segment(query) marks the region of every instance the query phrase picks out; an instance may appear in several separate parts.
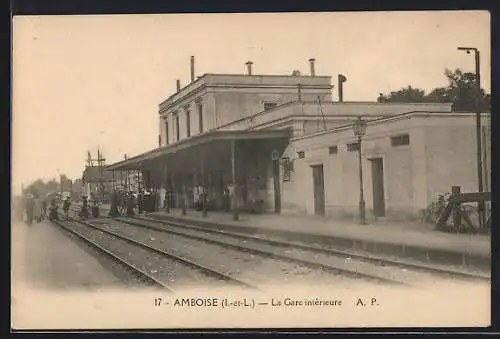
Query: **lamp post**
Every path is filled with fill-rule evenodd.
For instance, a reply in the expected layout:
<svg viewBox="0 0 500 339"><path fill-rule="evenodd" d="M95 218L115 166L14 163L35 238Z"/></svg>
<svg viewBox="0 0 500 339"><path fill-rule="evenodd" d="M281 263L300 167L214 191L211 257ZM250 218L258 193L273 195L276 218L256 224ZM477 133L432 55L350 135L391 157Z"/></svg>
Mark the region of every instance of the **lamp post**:
<svg viewBox="0 0 500 339"><path fill-rule="evenodd" d="M475 57L475 80L477 89L476 108L475 121L476 119L476 133L477 155L478 186L479 192L483 192L483 172L482 159L481 124L481 114L480 97L481 93L480 76L480 53L478 49L473 47L458 47L458 50L462 51L466 51L467 54L470 54L473 50ZM478 206L479 226L482 227L484 226L485 216L484 201L478 202Z"/></svg>
<svg viewBox="0 0 500 339"><path fill-rule="evenodd" d="M359 195L360 193L359 200L359 212L360 222L362 225L366 224L366 216L364 196L363 183L362 158L361 154L362 146L362 138L365 134L366 130L366 122L361 119L363 118L358 117L353 126L353 130L354 134L358 139L358 149L359 171L359 180L360 190Z"/></svg>

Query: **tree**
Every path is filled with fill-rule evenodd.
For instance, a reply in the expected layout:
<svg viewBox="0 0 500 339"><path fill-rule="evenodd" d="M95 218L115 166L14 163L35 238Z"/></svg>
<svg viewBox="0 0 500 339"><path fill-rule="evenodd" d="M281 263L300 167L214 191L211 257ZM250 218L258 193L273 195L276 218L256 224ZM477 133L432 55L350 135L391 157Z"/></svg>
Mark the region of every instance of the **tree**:
<svg viewBox="0 0 500 339"><path fill-rule="evenodd" d="M476 74L467 72L463 73L459 68L452 71L446 68L445 75L448 79L449 84L447 88L446 87L448 97L453 103L452 109L455 111L474 111L479 108L482 111L488 111L491 109L489 95L487 95L483 89L478 90L476 82Z"/></svg>
<svg viewBox="0 0 500 339"><path fill-rule="evenodd" d="M427 96L423 90L413 88L410 86L403 88L396 92L391 92L388 96L384 96L381 92L377 100L379 102L452 102L452 111L464 111L471 112L477 110L478 108L482 111L491 111L491 96L482 89L478 91L475 80L477 76L473 73L463 72L459 69L452 70L446 69L444 75L448 78L448 87L434 88Z"/></svg>
<svg viewBox="0 0 500 339"><path fill-rule="evenodd" d="M31 194L43 194L45 190L45 184L43 180L42 179L38 179L36 180L26 187L26 192L30 193Z"/></svg>
<svg viewBox="0 0 500 339"><path fill-rule="evenodd" d="M450 92L448 88L436 88L430 92L425 98L426 98L426 102L433 102L440 103L453 102L453 100L451 97Z"/></svg>
<svg viewBox="0 0 500 339"><path fill-rule="evenodd" d="M41 179L37 179L25 188L25 193L37 194L41 196L45 195L49 193L58 192L59 190L59 183L57 180L53 179L46 182L45 182Z"/></svg>
<svg viewBox="0 0 500 339"><path fill-rule="evenodd" d="M423 90L409 86L406 88L402 88L398 91L392 92L387 96L385 96L381 93L377 100L379 102L424 102L425 98L424 96L425 94L424 90Z"/></svg>

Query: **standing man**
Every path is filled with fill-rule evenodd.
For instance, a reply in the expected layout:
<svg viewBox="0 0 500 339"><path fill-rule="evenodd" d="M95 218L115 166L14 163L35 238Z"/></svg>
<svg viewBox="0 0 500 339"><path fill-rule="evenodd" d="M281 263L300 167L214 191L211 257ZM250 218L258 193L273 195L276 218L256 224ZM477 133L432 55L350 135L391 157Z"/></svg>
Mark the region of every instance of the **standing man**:
<svg viewBox="0 0 500 339"><path fill-rule="evenodd" d="M159 210L160 203L161 199L160 195L156 189L153 193L153 212L158 212Z"/></svg>
<svg viewBox="0 0 500 339"><path fill-rule="evenodd" d="M231 191L232 185L229 185L225 187L223 193L223 201L224 211L229 212L231 209Z"/></svg>
<svg viewBox="0 0 500 339"><path fill-rule="evenodd" d="M69 195L64 201L63 205L63 209L65 217L65 219L69 219L69 210L71 203Z"/></svg>
<svg viewBox="0 0 500 339"><path fill-rule="evenodd" d="M129 216L133 216L135 215L134 210L135 205L133 193L131 192L129 192L126 203L127 203L126 211L126 215Z"/></svg>
<svg viewBox="0 0 500 339"><path fill-rule="evenodd" d="M33 220L34 204L34 198L32 194L28 194L25 198L25 205L26 217L26 221L27 225L32 225Z"/></svg>
<svg viewBox="0 0 500 339"><path fill-rule="evenodd" d="M146 190L145 192L144 190L143 205L143 209L145 213L150 212L150 207L151 203L150 194L148 190Z"/></svg>
<svg viewBox="0 0 500 339"><path fill-rule="evenodd" d="M98 218L100 213L99 212L99 208L97 200L93 200L92 213L92 217L94 218Z"/></svg>
<svg viewBox="0 0 500 339"><path fill-rule="evenodd" d="M82 206L80 213L79 212L80 217L88 218L89 214L88 207L88 203L87 196L84 195L82 198L83 201Z"/></svg>
<svg viewBox="0 0 500 339"><path fill-rule="evenodd" d="M41 219L41 220L45 220L47 215L47 198L45 197L41 199L42 204Z"/></svg>
<svg viewBox="0 0 500 339"><path fill-rule="evenodd" d="M110 208L109 213L108 215L111 217L117 217L118 215L118 194L116 190L113 190L112 194L111 195L111 204Z"/></svg>
<svg viewBox="0 0 500 339"><path fill-rule="evenodd" d="M138 209L138 214L142 214L143 210L143 202L144 204L143 198L144 200L143 190L140 190L138 194L138 203L137 201Z"/></svg>
<svg viewBox="0 0 500 339"><path fill-rule="evenodd" d="M41 222L42 207L42 203L40 198L38 194L35 194L34 198L34 202L33 217L36 222L37 223Z"/></svg>
<svg viewBox="0 0 500 339"><path fill-rule="evenodd" d="M53 199L49 208L49 220L51 221L55 220L59 220L58 210L58 206L55 200L56 199Z"/></svg>

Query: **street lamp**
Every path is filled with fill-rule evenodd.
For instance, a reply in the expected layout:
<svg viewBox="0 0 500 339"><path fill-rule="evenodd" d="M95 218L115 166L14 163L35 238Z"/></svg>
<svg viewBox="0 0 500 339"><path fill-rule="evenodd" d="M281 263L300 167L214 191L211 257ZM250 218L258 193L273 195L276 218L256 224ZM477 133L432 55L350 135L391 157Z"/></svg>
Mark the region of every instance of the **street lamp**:
<svg viewBox="0 0 500 339"><path fill-rule="evenodd" d="M354 134L358 139L358 148L359 170L359 182L360 186L359 207L359 215L361 224L366 224L366 217L364 196L363 185L362 158L361 156L362 138L365 134L366 130L366 122L361 119L363 118L358 117L353 126L353 130Z"/></svg>
<svg viewBox="0 0 500 339"><path fill-rule="evenodd" d="M475 57L475 80L477 89L476 108L475 121L476 119L476 133L477 155L478 186L479 192L483 192L483 179L482 156L481 127L481 104L480 97L481 93L480 76L480 53L478 49L473 47L458 47L457 49L461 51L466 51L467 54L470 54L473 50ZM484 214L485 210L484 205L484 201L478 202L478 207L479 223L480 227L484 227L485 216Z"/></svg>

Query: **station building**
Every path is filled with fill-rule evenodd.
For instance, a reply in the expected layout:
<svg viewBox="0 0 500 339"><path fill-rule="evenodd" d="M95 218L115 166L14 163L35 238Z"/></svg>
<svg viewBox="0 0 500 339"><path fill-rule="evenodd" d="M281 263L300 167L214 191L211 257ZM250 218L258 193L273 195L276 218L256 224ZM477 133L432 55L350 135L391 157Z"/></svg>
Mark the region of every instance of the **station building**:
<svg viewBox="0 0 500 339"><path fill-rule="evenodd" d="M361 163L365 201L369 218L406 219L416 216L442 193L448 193L453 185L461 186L463 191L477 191L476 139L474 114L451 112L451 103L410 103L332 102L331 76L316 76L311 58L311 73L305 76L294 70L291 75L254 75L249 62L247 74L205 74L195 79L193 60L191 66L191 82L182 89L177 81L177 91L159 105L158 118L159 124L158 147L148 152L107 166L108 171L136 171L141 173L142 187L155 190L164 189L173 193L173 205L178 207L183 200L190 207L194 207L198 192L203 188L207 193L209 210L288 213L345 217L357 215L360 189L359 143L353 132L353 125L359 117L367 124L361 145ZM484 113L482 135L485 190L490 188L490 133L489 114ZM229 204L228 196L234 197Z"/></svg>

